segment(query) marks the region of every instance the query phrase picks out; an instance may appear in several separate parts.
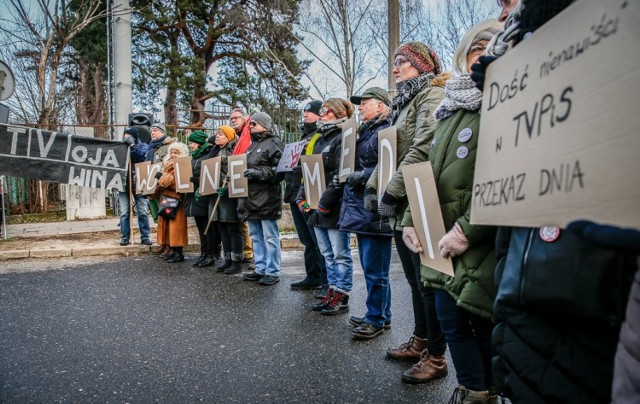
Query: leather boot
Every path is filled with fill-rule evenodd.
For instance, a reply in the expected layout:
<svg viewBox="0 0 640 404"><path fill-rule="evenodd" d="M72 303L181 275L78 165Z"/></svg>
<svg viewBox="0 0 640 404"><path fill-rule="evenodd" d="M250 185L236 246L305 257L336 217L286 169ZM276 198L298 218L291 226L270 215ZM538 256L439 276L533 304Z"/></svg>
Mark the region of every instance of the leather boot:
<svg viewBox="0 0 640 404"><path fill-rule="evenodd" d="M426 383L446 376L448 371L446 361L444 356L435 356L429 355L428 351L426 348L421 354L420 361L411 368L402 374L402 380L405 382L415 384L422 383Z"/></svg>
<svg viewBox="0 0 640 404"><path fill-rule="evenodd" d="M224 253L224 262L221 264L216 266L217 271L219 272L223 272L227 269L231 267L232 263L231 257L231 253Z"/></svg>
<svg viewBox="0 0 640 404"><path fill-rule="evenodd" d="M197 267L203 262L206 257L206 253L204 252L202 252L198 259L192 264L193 267Z"/></svg>
<svg viewBox="0 0 640 404"><path fill-rule="evenodd" d="M153 255L160 255L164 253L165 253L168 248L168 246L166 245L160 245L156 247L151 249L150 254Z"/></svg>
<svg viewBox="0 0 640 404"><path fill-rule="evenodd" d="M462 402L464 404L485 404L489 402L489 392L485 390L486 391L475 391L467 389L467 393L466 396Z"/></svg>
<svg viewBox="0 0 640 404"><path fill-rule="evenodd" d="M224 274L236 274L241 272L242 270L242 262L240 261L232 261L232 263L230 267L224 270Z"/></svg>
<svg viewBox="0 0 640 404"><path fill-rule="evenodd" d="M414 361L420 359L422 351L426 349L427 345L427 339L422 339L417 337L414 335L410 337L408 342L402 344L397 348L392 348L387 350L387 356L390 358L400 360L410 360Z"/></svg>
<svg viewBox="0 0 640 404"><path fill-rule="evenodd" d="M204 260L197 266L200 267L209 267L214 266L216 259L214 256L210 255L206 255Z"/></svg>

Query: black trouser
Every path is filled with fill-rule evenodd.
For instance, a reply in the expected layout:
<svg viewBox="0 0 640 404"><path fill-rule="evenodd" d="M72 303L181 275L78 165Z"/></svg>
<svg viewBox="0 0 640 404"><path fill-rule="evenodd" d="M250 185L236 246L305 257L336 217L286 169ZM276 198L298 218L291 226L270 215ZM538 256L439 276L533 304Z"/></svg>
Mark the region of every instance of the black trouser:
<svg viewBox="0 0 640 404"><path fill-rule="evenodd" d="M422 339L427 338L428 340L427 347L431 355L436 356L444 355L446 348L446 342L442 333L436 311L435 298L434 289L424 286L420 279L420 259L418 254L414 253L406 247L402 238L402 231L395 230L394 235L395 245L404 270L405 276L410 286L411 292L415 326L414 335Z"/></svg>
<svg viewBox="0 0 640 404"><path fill-rule="evenodd" d="M206 235L205 232L209 218L206 216L194 216L200 239L200 246L201 253L210 256L217 256L216 252L219 252L219 248L217 248L220 244L220 232L217 225L217 222L212 222Z"/></svg>
<svg viewBox="0 0 640 404"><path fill-rule="evenodd" d="M304 254L305 264L305 268L307 275L307 281L314 283L320 283L324 286L328 286L326 271L325 260L318 247L314 229L307 224L306 219L299 209L295 202L290 202L292 216L297 233L300 241L305 247Z"/></svg>
<svg viewBox="0 0 640 404"><path fill-rule="evenodd" d="M226 253L230 253L232 261L240 261L243 259L244 239L242 232L242 222L216 222L220 231L225 257L227 257Z"/></svg>

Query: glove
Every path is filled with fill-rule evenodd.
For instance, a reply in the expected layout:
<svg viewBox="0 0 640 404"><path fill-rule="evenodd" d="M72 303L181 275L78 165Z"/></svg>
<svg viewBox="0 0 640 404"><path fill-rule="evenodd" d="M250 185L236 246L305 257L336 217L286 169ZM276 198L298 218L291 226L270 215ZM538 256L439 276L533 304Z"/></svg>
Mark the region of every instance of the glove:
<svg viewBox="0 0 640 404"><path fill-rule="evenodd" d="M216 192L220 197L224 197L227 196L228 192L228 188L226 187L219 187Z"/></svg>
<svg viewBox="0 0 640 404"><path fill-rule="evenodd" d="M443 258L454 257L462 255L469 247L469 243L462 229L458 223L455 223L454 227L438 242L438 247Z"/></svg>
<svg viewBox="0 0 640 404"><path fill-rule="evenodd" d="M194 196L195 201L200 201L201 199L201 193L199 191L195 191Z"/></svg>
<svg viewBox="0 0 640 404"><path fill-rule="evenodd" d="M358 172L354 172L347 177L347 182L349 186L353 189L357 187L362 186L364 183L364 171L356 171Z"/></svg>
<svg viewBox="0 0 640 404"><path fill-rule="evenodd" d="M338 187L340 186L339 177L337 174L335 175L334 175L332 179L332 183L334 187Z"/></svg>
<svg viewBox="0 0 640 404"><path fill-rule="evenodd" d="M191 184L196 184L196 177L189 177L189 182L193 183Z"/></svg>
<svg viewBox="0 0 640 404"><path fill-rule="evenodd" d="M154 176L156 179L160 179L162 177L163 173L159 171L160 172L156 172Z"/></svg>
<svg viewBox="0 0 640 404"><path fill-rule="evenodd" d="M331 211L331 210L326 208L323 206L319 204L317 208L318 211L324 215L329 215Z"/></svg>
<svg viewBox="0 0 640 404"><path fill-rule="evenodd" d="M305 199L300 199L296 201L298 208L299 209L301 213L309 213L311 209L310 210L310 206L308 203Z"/></svg>
<svg viewBox="0 0 640 404"><path fill-rule="evenodd" d="M640 231L607 225L601 225L585 220L578 220L568 224L567 229L569 231L584 241L597 247L613 249L621 252L635 254L640 254Z"/></svg>
<svg viewBox="0 0 640 404"><path fill-rule="evenodd" d="M244 177L245 177L250 180L255 180L260 178L260 171L256 169L247 169L244 173Z"/></svg>
<svg viewBox="0 0 640 404"><path fill-rule="evenodd" d="M388 217L397 217L397 206L400 201L385 191L378 205L378 212L381 216Z"/></svg>
<svg viewBox="0 0 640 404"><path fill-rule="evenodd" d="M123 142L129 147L133 147L135 144L135 139L131 136L126 136L123 138Z"/></svg>
<svg viewBox="0 0 640 404"><path fill-rule="evenodd" d="M403 227L402 239L407 247L414 253L421 253L423 250L420 242L418 238L417 233L414 227Z"/></svg>
<svg viewBox="0 0 640 404"><path fill-rule="evenodd" d="M377 190L372 187L366 187L364 191L364 206L365 210L369 211L374 213L378 211L378 205Z"/></svg>
<svg viewBox="0 0 640 404"><path fill-rule="evenodd" d="M479 58L477 63L474 63L471 67L472 72L470 76L475 83L476 88L477 88L481 91L483 90L485 78L486 70L489 64L499 58L495 56L490 56L484 55Z"/></svg>

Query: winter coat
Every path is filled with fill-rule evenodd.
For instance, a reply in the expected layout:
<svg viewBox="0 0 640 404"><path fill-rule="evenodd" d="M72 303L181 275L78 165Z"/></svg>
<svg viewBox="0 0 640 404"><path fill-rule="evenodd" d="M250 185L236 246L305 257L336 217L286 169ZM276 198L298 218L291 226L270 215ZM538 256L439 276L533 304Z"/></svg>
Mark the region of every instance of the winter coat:
<svg viewBox="0 0 640 404"><path fill-rule="evenodd" d="M494 310L495 328L493 334L494 357L493 364L494 380L498 389L514 402L593 403L605 403L610 401L614 356L633 274L637 268L636 258L616 251L594 247L567 231L532 228L499 228L496 240L496 252L498 259L496 274L498 289Z"/></svg>
<svg viewBox="0 0 640 404"><path fill-rule="evenodd" d="M169 137L165 135L164 139L159 143L152 140L149 144L149 150L147 154L146 161L150 161L152 164L155 163L162 162L167 154L169 145L177 141L175 140L177 139Z"/></svg>
<svg viewBox="0 0 640 404"><path fill-rule="evenodd" d="M640 377L640 271L637 271L633 285L630 293L626 314L626 321L622 326L616 357L613 386L613 403L632 403L637 402L640 398L640 384L638 381Z"/></svg>
<svg viewBox="0 0 640 404"><path fill-rule="evenodd" d="M434 174L440 206L446 231L451 230L457 222L462 229L469 243L469 248L463 255L453 258L454 278L426 266L421 266L421 279L426 286L446 290L456 301L459 307L487 319L491 319L496 289L494 282L494 272L496 264L495 253L495 240L496 228L491 226L479 226L470 224L471 201L480 119L479 113L465 110L459 110L437 124L433 144L429 156ZM411 211L407 208L401 226L413 226ZM458 157L458 152L464 148L468 151L465 157ZM471 131L469 139L463 136Z"/></svg>
<svg viewBox="0 0 640 404"><path fill-rule="evenodd" d="M251 134L252 142L246 152L248 169L256 169L260 171L260 178L248 180L248 198L241 198L238 202L238 212L243 220L275 220L280 219L282 212L282 192L280 186L282 175L276 173L276 169L282 155L284 146L281 140L270 132L264 132L258 135Z"/></svg>
<svg viewBox="0 0 640 404"><path fill-rule="evenodd" d="M189 193L184 195L185 205L185 209L188 217L193 217L197 216L201 217L205 216L208 217L208 209L209 201L201 197L197 201L195 197L195 191L198 191L200 182L201 174L202 161L208 159L208 152L205 152L198 157L191 160L192 166L192 171L193 175L192 179L194 186L194 193ZM210 150L213 147L209 147Z"/></svg>
<svg viewBox="0 0 640 404"><path fill-rule="evenodd" d="M295 202L302 183L302 173L299 161L297 166L290 172L286 172L284 175L285 184L284 199L285 204ZM303 149L302 154L305 153L306 146L317 131L317 125L313 125L304 130L300 141L305 141L305 149Z"/></svg>
<svg viewBox="0 0 640 404"><path fill-rule="evenodd" d="M214 216L214 221L225 222L239 222L240 218L238 214L238 198L229 198L228 194L222 197L218 196L216 197L220 199L216 213ZM228 143L225 147L221 149L216 145L217 150L216 156L221 156L221 166L219 183L221 187L228 173L228 157L232 155L234 147L237 143L237 138L233 141ZM215 203L215 199L209 203L209 212L211 212ZM226 186L228 189L228 183Z"/></svg>
<svg viewBox="0 0 640 404"><path fill-rule="evenodd" d="M315 210L311 210L307 217L307 222L309 226L315 226L323 228L338 228L338 223L340 211L340 206L343 194L344 184L334 184L333 177L339 173L340 160L341 138L342 132L339 125L344 119L331 123L327 123L320 126L318 132L321 136L314 142L313 149L310 154L316 155L321 153L323 162L326 189L321 196L319 204L330 211L325 214ZM299 190L296 200L307 199L303 185Z"/></svg>
<svg viewBox="0 0 640 404"><path fill-rule="evenodd" d="M444 97L444 89L436 86L429 86L419 93L402 109L395 123L397 134L397 170L385 188L387 193L401 201L398 207L398 217L402 218L404 211L408 205L402 171L402 166L423 162L428 160L431 142L434 134L436 123L433 117L433 113ZM378 182L378 168L377 166L369 178L367 186L377 190Z"/></svg>
<svg viewBox="0 0 640 404"><path fill-rule="evenodd" d="M185 204L183 200L184 195L176 192L176 186L175 169L173 164L166 166L157 186L159 194L175 198L181 199L175 219L168 219L162 216L158 215L157 238L157 244L162 245L168 245L172 247L185 247L188 243L188 237L187 218L185 208Z"/></svg>
<svg viewBox="0 0 640 404"><path fill-rule="evenodd" d="M371 236L392 236L392 231L387 218L368 211L364 209L364 188L366 182L378 163L378 131L390 127L390 121L385 117L375 117L370 121L364 123L359 129L356 144L356 152L354 172L363 171L364 175L364 180L362 184L353 188L349 184L345 185L339 220L340 230Z"/></svg>

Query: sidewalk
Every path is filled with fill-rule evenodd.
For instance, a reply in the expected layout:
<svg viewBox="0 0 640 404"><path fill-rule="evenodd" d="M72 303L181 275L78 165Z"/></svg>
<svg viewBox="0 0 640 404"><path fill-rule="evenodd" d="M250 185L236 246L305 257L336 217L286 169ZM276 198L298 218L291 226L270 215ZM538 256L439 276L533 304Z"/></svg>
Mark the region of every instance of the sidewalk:
<svg viewBox="0 0 640 404"><path fill-rule="evenodd" d="M133 229L132 240L135 244L126 246L119 246L120 235L118 226L119 217L101 219L43 223L13 224L7 226L7 232L8 240L4 240L4 229L0 236L0 261L12 259L68 257L77 256L116 255L127 256L137 254L149 254L151 247L139 244L140 234L137 228L137 219L132 220ZM198 232L192 217L188 218L189 244L184 250L188 252L199 251L200 246ZM283 249L290 249L303 248L295 235L286 235L281 235L281 245ZM151 240L156 241L156 225L151 221Z"/></svg>

